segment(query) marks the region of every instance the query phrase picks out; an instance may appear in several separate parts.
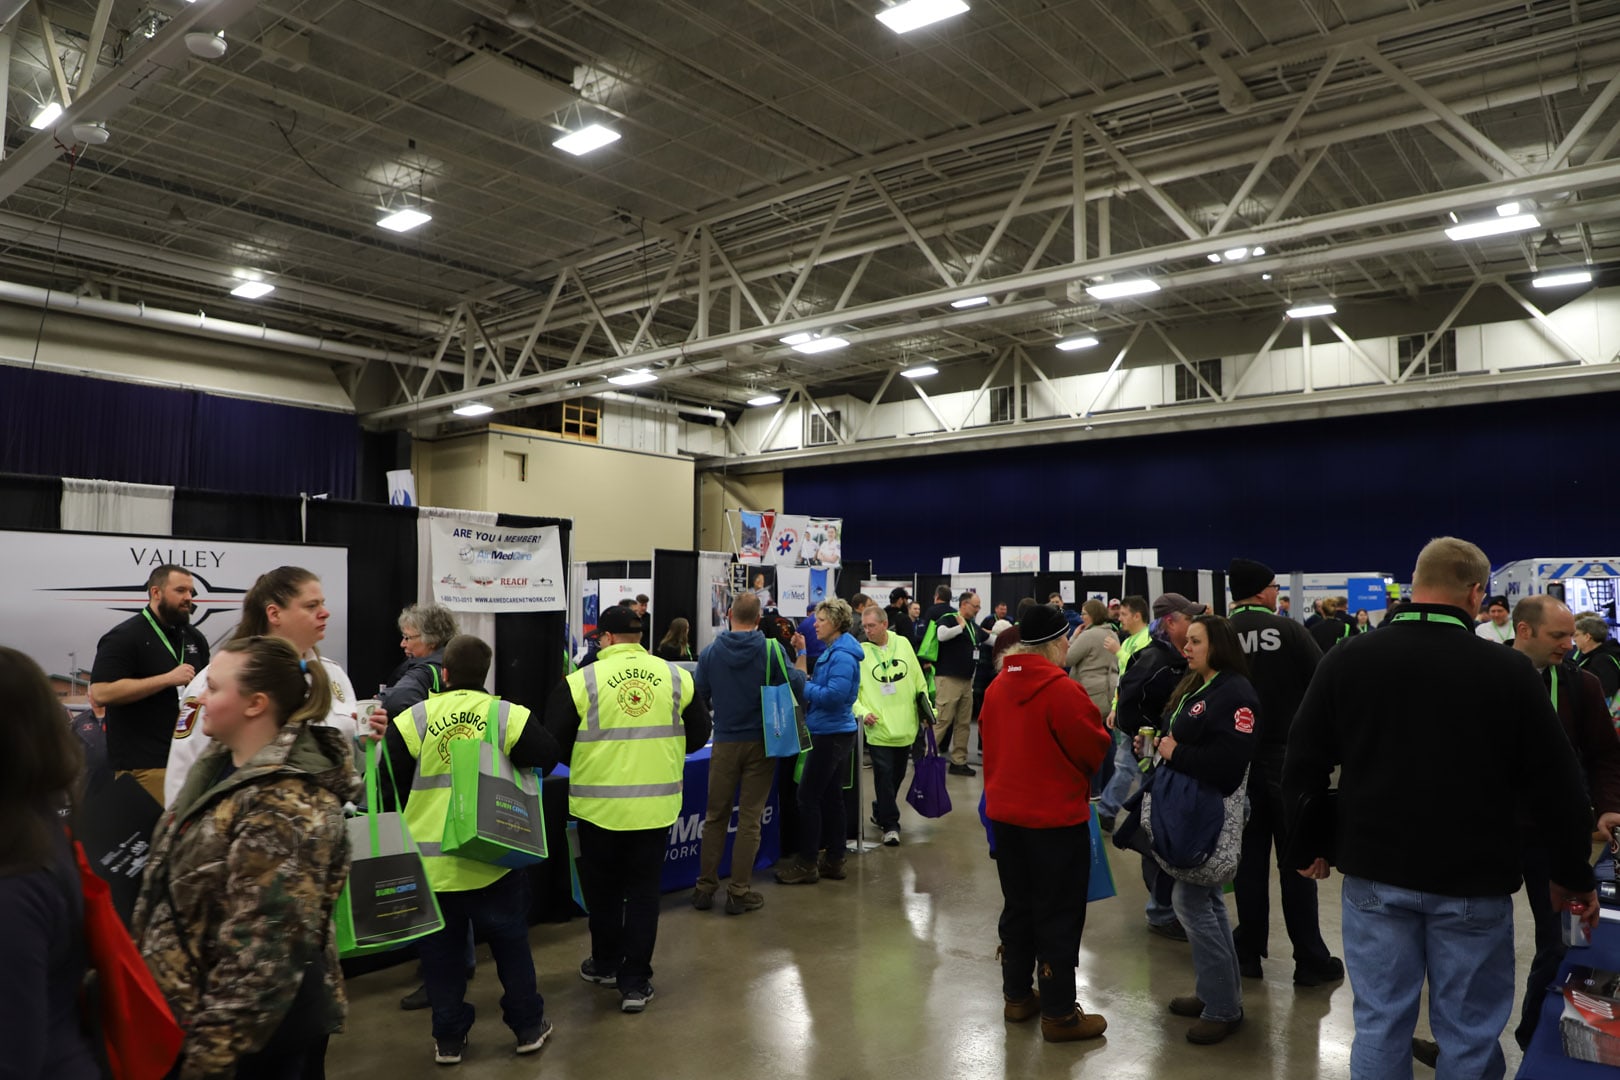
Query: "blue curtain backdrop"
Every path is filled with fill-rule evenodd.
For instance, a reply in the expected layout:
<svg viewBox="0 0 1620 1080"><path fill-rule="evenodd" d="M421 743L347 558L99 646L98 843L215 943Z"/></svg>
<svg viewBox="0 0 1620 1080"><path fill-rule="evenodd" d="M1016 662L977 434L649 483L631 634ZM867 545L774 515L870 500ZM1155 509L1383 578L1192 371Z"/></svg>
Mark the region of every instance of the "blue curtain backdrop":
<svg viewBox="0 0 1620 1080"><path fill-rule="evenodd" d="M1222 569L1235 554L1260 559L1281 570L1383 570L1408 578L1419 547L1435 535L1459 535L1480 545L1495 564L1542 555L1608 554L1615 545L1615 483L1606 436L1620 407L1620 393L1440 409L1417 408L1421 391L1414 391L1414 409L1403 413L1240 427L1124 439L786 471L783 502L788 512L844 518L846 549L871 558L877 578L938 568L940 558L960 554L964 571L998 570L1000 545L1036 545L1048 550L1158 547L1163 566Z"/></svg>
<svg viewBox="0 0 1620 1080"><path fill-rule="evenodd" d="M360 428L352 415L0 365L0 471L49 476L69 476L267 495L328 494L333 498L353 498L355 491Z"/></svg>

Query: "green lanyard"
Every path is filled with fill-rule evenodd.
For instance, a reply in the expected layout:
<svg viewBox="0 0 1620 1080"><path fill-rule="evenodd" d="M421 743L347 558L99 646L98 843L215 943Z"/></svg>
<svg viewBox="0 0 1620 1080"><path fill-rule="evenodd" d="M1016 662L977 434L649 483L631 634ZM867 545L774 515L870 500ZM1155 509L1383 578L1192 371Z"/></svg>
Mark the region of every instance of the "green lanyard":
<svg viewBox="0 0 1620 1080"><path fill-rule="evenodd" d="M1504 636L1501 628L1496 626L1495 622L1490 622L1493 630L1501 643L1507 643L1512 636L1513 632L1510 624L1508 635Z"/></svg>
<svg viewBox="0 0 1620 1080"><path fill-rule="evenodd" d="M1174 723L1179 717L1183 708L1188 700L1200 696L1221 674L1217 672L1198 688L1188 693L1178 702L1167 729L1173 728Z"/></svg>
<svg viewBox="0 0 1620 1080"><path fill-rule="evenodd" d="M962 623L969 639L970 647L977 648L978 644L972 621L958 614L959 621Z"/></svg>
<svg viewBox="0 0 1620 1080"><path fill-rule="evenodd" d="M177 665L181 663L181 659L170 640L151 614L151 608L147 607L142 609L145 616L171 656L175 659Z"/></svg>
<svg viewBox="0 0 1620 1080"><path fill-rule="evenodd" d="M1402 612L1393 617L1393 622L1409 622L1420 621L1450 624L1463 629L1469 629L1468 625L1456 617L1439 613L1425 612Z"/></svg>
<svg viewBox="0 0 1620 1080"><path fill-rule="evenodd" d="M1551 699L1556 712L1558 705L1559 692L1558 685L1558 668L1555 666L1551 668L1550 681L1551 685L1550 689Z"/></svg>
<svg viewBox="0 0 1620 1080"><path fill-rule="evenodd" d="M1276 615L1278 613L1261 605L1242 605L1230 611L1229 617L1246 612L1253 611Z"/></svg>

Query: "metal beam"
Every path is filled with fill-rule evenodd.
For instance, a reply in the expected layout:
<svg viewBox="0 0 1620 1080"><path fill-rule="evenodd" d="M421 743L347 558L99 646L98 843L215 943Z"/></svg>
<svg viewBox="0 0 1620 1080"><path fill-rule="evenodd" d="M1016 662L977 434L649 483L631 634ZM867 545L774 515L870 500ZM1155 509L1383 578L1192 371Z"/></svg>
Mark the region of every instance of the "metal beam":
<svg viewBox="0 0 1620 1080"><path fill-rule="evenodd" d="M651 298L648 308L627 351L634 353L648 333L653 319L663 301L668 294L673 280L699 230L694 228L684 234L675 255L655 295ZM547 313L551 310L551 304L555 298L555 293L552 300L548 302ZM558 280L565 276L560 274Z"/></svg>
<svg viewBox="0 0 1620 1080"><path fill-rule="evenodd" d="M738 291L747 302L762 326L769 325L774 321L767 316L763 308L758 302L719 243L710 236L710 247L735 284ZM734 325L732 330L740 329L740 325ZM708 235L707 229L704 235Z"/></svg>
<svg viewBox="0 0 1620 1080"><path fill-rule="evenodd" d="M955 280L948 269L938 257L898 204L873 174L867 172L866 179L884 204L898 220L912 241L921 251L948 287L955 286Z"/></svg>
<svg viewBox="0 0 1620 1080"><path fill-rule="evenodd" d="M756 455L764 453L766 448L779 430L788 412L799 392L798 386L793 386L780 404L760 441L755 451Z"/></svg>
<svg viewBox="0 0 1620 1080"><path fill-rule="evenodd" d="M1331 318L1323 318L1326 324L1339 340L1349 348L1353 357L1357 359L1369 373L1386 386L1392 384L1393 380L1379 368L1361 346L1353 339Z"/></svg>
<svg viewBox="0 0 1620 1080"><path fill-rule="evenodd" d="M818 263L834 228L840 220L852 196L863 178L859 174L850 178L832 212L829 216L806 258L804 265L797 275L788 293L783 299L774 322L781 322L799 296L811 273Z"/></svg>
<svg viewBox="0 0 1620 1080"><path fill-rule="evenodd" d="M941 432L947 432L951 429L935 405L923 389L918 380L908 379L907 381L937 422Z"/></svg>
<svg viewBox="0 0 1620 1080"><path fill-rule="evenodd" d="M99 61L100 55L115 0L98 0L89 40L85 49L83 65L75 95L81 97L91 88Z"/></svg>
<svg viewBox="0 0 1620 1080"><path fill-rule="evenodd" d="M1079 414L1069 406L1064 396L1043 371L1028 355L1020 345L1016 350L1017 356L1037 377L1040 382L1049 392L1060 409L1072 419L1078 419Z"/></svg>
<svg viewBox="0 0 1620 1080"><path fill-rule="evenodd" d="M1620 94L1620 74L1616 74L1605 86L1572 127L1539 171L1548 172L1558 169L1567 161L1575 145L1594 125Z"/></svg>
<svg viewBox="0 0 1620 1080"><path fill-rule="evenodd" d="M55 36L44 0L34 0L33 9L36 16L40 34L59 101L65 111L73 103L73 96L67 82Z"/></svg>
<svg viewBox="0 0 1620 1080"><path fill-rule="evenodd" d="M1494 282L1529 314L1545 337L1561 349L1572 359L1583 365L1591 365L1597 362L1572 344L1560 334L1547 315L1508 284L1505 279L1499 279Z"/></svg>
<svg viewBox="0 0 1620 1080"><path fill-rule="evenodd" d="M1084 418L1090 418L1095 412L1107 393L1112 389L1113 377L1138 339L1144 327L1145 323L1137 323L1105 373L1103 384L1084 413Z"/></svg>
<svg viewBox="0 0 1620 1080"><path fill-rule="evenodd" d="M1271 225L1281 219L1327 153L1327 146L1322 146L1313 151L1300 167L1261 225Z"/></svg>
<svg viewBox="0 0 1620 1080"><path fill-rule="evenodd" d="M1004 235L1013 218L1018 212L1033 185L1047 165L1067 126L1065 122L1059 122L1053 129L1008 205L980 251L973 261L964 279L964 283L971 283L977 279L987 263L990 256Z"/></svg>
<svg viewBox="0 0 1620 1080"><path fill-rule="evenodd" d="M1500 165L1507 176L1520 177L1527 175L1526 169L1448 105L1418 83L1390 61L1371 43L1363 43L1359 50L1364 58L1476 147L1485 153Z"/></svg>
<svg viewBox="0 0 1620 1080"><path fill-rule="evenodd" d="M802 382L792 384L798 391L800 396L813 412L821 417L825 426L833 435L836 442L840 445L845 445L849 441L846 437L841 425L832 421L827 413L820 405Z"/></svg>
<svg viewBox="0 0 1620 1080"><path fill-rule="evenodd" d="M860 432L872 417L884 394L891 384L898 370L891 368L885 375L876 392L868 402L865 409L851 427L849 437L851 442L858 440Z"/></svg>
<svg viewBox="0 0 1620 1080"><path fill-rule="evenodd" d="M1104 150L1108 155L1166 215L1190 239L1203 239L1205 234L1176 203L1146 177L1137 166L1130 161L1090 117L1084 117L1079 122L1083 128Z"/></svg>
<svg viewBox="0 0 1620 1080"><path fill-rule="evenodd" d="M1395 383L1403 385L1426 359L1434 347L1451 327L1484 283L1485 279L1475 278L1436 329L1429 337L1424 346L1398 375Z"/></svg>
<svg viewBox="0 0 1620 1080"><path fill-rule="evenodd" d="M619 356L625 356L625 351L614 334L604 315L594 299L585 283L576 272L575 281L583 297L605 334L611 349Z"/></svg>
<svg viewBox="0 0 1620 1080"><path fill-rule="evenodd" d="M1278 323L1261 347L1251 359L1224 400L1229 404L1235 401L1243 387L1256 370L1260 368L1269 357L1271 351L1284 329L1289 325L1291 320L1285 315L1279 319Z"/></svg>
<svg viewBox="0 0 1620 1080"><path fill-rule="evenodd" d="M961 421L950 430L959 431L964 427L973 414L1007 359L1012 354L1012 348L1002 350L997 357L996 361L985 377L978 390L970 401Z"/></svg>
<svg viewBox="0 0 1620 1080"><path fill-rule="evenodd" d="M1158 322L1153 322L1149 324L1175 357L1179 365L1191 374L1210 400L1221 401L1221 395L1198 371Z"/></svg>

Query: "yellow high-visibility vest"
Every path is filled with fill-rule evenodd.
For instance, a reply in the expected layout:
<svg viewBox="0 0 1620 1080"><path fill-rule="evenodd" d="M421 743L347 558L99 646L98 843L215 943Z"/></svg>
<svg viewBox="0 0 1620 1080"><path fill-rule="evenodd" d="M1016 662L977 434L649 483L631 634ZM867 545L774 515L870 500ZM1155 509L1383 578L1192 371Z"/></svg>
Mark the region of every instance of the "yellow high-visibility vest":
<svg viewBox="0 0 1620 1080"><path fill-rule="evenodd" d="M638 644L620 644L602 650L595 662L566 677L580 722L570 765L570 813L605 829L621 831L669 827L680 814L686 750L686 733L681 714L694 698L693 678L674 664L651 656Z"/></svg>

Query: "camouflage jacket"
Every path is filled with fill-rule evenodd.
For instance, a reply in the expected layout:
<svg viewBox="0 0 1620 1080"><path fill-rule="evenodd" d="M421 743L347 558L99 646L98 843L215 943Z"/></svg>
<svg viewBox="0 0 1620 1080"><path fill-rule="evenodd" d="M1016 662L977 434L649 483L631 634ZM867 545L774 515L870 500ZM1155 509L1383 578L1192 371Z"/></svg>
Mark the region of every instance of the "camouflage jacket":
<svg viewBox="0 0 1620 1080"><path fill-rule="evenodd" d="M229 761L229 749L218 745L200 759L158 826L131 930L134 938L187 1035L179 1078L186 1080L234 1076L237 1060L264 1047L286 1015L309 964L325 951L324 1029L342 1031L346 1008L331 912L349 874L350 852L342 806L360 790L347 735L327 727L290 725L235 773L217 780Z"/></svg>

